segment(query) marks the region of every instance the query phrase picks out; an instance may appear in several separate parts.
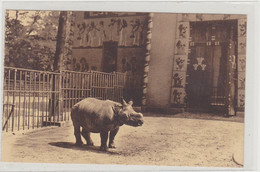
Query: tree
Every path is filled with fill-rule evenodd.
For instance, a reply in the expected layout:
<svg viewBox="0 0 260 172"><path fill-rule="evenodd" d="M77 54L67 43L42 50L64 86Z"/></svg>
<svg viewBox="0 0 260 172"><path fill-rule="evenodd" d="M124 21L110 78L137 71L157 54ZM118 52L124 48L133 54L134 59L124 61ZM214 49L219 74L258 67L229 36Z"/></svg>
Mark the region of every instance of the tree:
<svg viewBox="0 0 260 172"><path fill-rule="evenodd" d="M52 70L52 66L54 59L56 40L57 31L58 27L58 22L59 12L53 11L17 11L6 11L5 20L5 65L13 67L25 68L41 70Z"/></svg>

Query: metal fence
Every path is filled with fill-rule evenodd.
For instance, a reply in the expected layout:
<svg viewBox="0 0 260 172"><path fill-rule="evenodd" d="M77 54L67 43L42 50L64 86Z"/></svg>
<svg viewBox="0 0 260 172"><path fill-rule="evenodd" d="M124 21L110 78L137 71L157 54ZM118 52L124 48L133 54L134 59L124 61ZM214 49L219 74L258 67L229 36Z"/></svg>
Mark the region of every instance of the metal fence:
<svg viewBox="0 0 260 172"><path fill-rule="evenodd" d="M66 121L70 119L70 112L73 105L86 97L95 97L101 99L108 99L116 101L120 101L120 97L126 97L130 94L135 94L139 96L141 88L141 78L137 79L133 76L129 76L123 73L107 73L94 71L86 72L64 71L58 73L25 69L6 67L4 69L4 89L3 91L4 95L2 122L2 130L7 132L10 131L21 130L41 127L49 125L56 125L62 121Z"/></svg>

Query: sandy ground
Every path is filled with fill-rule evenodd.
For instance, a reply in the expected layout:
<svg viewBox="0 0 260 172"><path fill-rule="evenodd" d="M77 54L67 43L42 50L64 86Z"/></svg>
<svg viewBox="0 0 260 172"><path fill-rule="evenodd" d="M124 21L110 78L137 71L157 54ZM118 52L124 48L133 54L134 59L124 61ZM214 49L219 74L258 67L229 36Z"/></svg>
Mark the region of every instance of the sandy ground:
<svg viewBox="0 0 260 172"><path fill-rule="evenodd" d="M70 120L64 127L51 127L42 129L38 129L30 132L10 134L11 133L2 133L2 161L17 162L57 163L72 163L95 164L113 164L136 165L152 165L187 166L222 167L243 167L232 161L232 154L237 151L238 147L234 145L243 145L243 135L244 123L240 122L235 122L227 120L213 120L197 119L179 118L159 117L154 116L152 117L145 117L145 124L141 127L132 127L124 125L120 129L115 141L117 148L111 149L107 152L99 152L100 140L99 134L91 134L95 145L90 147L83 146L82 148L74 146L75 139L73 133L73 128Z"/></svg>

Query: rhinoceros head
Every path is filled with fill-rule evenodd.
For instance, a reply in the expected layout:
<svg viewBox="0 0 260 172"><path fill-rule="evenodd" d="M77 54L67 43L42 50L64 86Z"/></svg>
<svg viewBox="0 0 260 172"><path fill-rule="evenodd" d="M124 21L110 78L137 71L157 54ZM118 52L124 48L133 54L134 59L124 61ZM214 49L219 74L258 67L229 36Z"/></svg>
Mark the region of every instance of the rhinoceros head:
<svg viewBox="0 0 260 172"><path fill-rule="evenodd" d="M139 126L141 126L143 123L143 117L142 113L138 113L134 110L132 106L133 102L134 101L129 101L127 104L123 98L122 100L122 105L120 111L118 113L120 121L124 124L136 127Z"/></svg>

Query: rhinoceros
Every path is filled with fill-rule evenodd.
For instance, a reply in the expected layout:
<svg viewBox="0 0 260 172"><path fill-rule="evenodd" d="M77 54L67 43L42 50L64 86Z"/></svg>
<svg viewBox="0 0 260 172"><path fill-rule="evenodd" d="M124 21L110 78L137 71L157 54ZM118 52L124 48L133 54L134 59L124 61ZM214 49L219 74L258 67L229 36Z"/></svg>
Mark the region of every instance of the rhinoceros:
<svg viewBox="0 0 260 172"><path fill-rule="evenodd" d="M74 128L74 133L76 140L76 145L80 146L84 144L81 139L81 134L87 142L87 146L92 146L93 142L90 136L90 133L100 133L101 143L100 150L105 151L109 148L115 148L114 139L119 130L119 127L124 124L136 127L143 125L143 117L142 113L138 113L132 108L133 100L126 103L123 97L121 103L109 100L101 100L94 98L86 98L77 103L72 107L71 116ZM107 148L108 133L109 135L109 143ZM79 130L82 126L82 131Z"/></svg>

